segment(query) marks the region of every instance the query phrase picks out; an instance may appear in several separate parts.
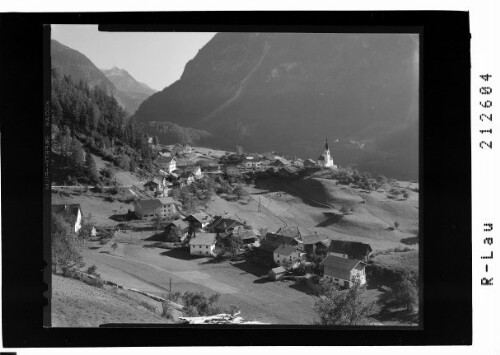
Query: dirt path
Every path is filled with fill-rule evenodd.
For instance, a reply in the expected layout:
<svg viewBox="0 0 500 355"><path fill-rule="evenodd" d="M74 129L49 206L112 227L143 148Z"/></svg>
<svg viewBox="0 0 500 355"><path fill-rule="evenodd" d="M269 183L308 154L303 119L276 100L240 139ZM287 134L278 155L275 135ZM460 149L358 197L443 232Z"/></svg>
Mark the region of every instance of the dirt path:
<svg viewBox="0 0 500 355"><path fill-rule="evenodd" d="M283 282L261 282L259 277L249 272L243 266L234 266L227 263L217 264L203 264L208 259L190 259L188 253L179 251L172 252L154 248L145 248L135 245L128 245L120 244L114 255L101 253L97 250L85 250L85 260L88 265L95 264L99 273L105 279L131 287L159 294L166 292L172 283L172 291L201 291L207 294L221 293L221 303L226 306L235 305L242 311L242 316L247 319L278 324L309 324L315 319L315 314L312 308L316 297L304 293L293 288L294 284Z"/></svg>

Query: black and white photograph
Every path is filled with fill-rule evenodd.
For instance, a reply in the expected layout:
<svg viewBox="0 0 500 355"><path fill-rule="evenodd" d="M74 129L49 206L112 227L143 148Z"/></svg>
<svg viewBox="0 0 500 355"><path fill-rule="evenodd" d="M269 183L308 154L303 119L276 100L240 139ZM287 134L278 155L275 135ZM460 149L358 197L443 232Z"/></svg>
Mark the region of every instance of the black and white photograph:
<svg viewBox="0 0 500 355"><path fill-rule="evenodd" d="M51 25L50 56L50 92L51 122L50 173L52 277L51 327L97 327L108 324L299 325L419 327L419 241L426 237L419 232L419 33L382 33L116 32L99 31L97 25L61 25Z"/></svg>

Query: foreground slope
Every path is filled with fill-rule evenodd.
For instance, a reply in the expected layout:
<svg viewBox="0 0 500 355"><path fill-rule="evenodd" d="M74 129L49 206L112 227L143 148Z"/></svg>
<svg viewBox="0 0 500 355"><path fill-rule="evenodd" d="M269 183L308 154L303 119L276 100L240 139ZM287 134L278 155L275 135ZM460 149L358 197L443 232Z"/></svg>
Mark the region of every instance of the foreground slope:
<svg viewBox="0 0 500 355"><path fill-rule="evenodd" d="M100 325L108 323L169 323L166 319L151 311L140 304L138 299L130 298L123 294L119 294L108 290L94 287L77 280L63 277L56 275L52 275L52 327L97 327Z"/></svg>

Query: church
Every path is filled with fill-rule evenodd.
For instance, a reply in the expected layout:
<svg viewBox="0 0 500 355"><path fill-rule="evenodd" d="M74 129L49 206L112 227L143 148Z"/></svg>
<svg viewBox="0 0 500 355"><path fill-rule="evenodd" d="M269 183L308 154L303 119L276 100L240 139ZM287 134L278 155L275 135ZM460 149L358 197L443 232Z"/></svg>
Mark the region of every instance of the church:
<svg viewBox="0 0 500 355"><path fill-rule="evenodd" d="M317 164L322 167L336 169L338 165L335 165L331 156L328 144L327 139L325 139L325 149L323 153L318 157Z"/></svg>

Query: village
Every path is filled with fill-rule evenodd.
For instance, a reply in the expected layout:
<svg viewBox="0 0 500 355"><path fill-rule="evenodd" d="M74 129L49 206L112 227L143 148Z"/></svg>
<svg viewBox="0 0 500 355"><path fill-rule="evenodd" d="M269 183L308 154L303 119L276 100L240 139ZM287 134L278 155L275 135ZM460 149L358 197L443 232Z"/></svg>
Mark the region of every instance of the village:
<svg viewBox="0 0 500 355"><path fill-rule="evenodd" d="M379 250L380 241L364 237L348 238L327 228L316 228L309 223L301 224L300 220L276 215L273 205L291 198L290 191L280 190L279 185L318 175L328 178L330 173L341 180L345 173L334 164L327 141L317 160L288 157L281 154L247 154L239 147L232 153L178 144L169 146L156 144L151 136L149 142L156 155L157 173L144 177L135 185L120 187L133 197L127 200L127 209L109 216L101 216L102 212L74 202L71 197L60 200L56 198L52 208L54 212L74 215L74 233L86 233L88 246L83 255L99 269L104 278L129 281L122 275L118 276L116 271L123 267L109 262L111 256L117 256L150 262L155 255L145 254L154 250L168 250L160 254L180 259L176 266L181 267L180 262L196 262L195 273L204 272L210 273L214 266L223 263L230 266L238 265L253 275L253 282L292 282L300 285L300 292L305 290L308 299L303 307L311 309L307 314L288 321L279 318L257 317L271 322L298 323L305 320L312 321L312 303L321 290L321 282L327 281L343 289L366 286L370 279L367 267L374 251L373 242ZM224 290L232 286L213 287L219 283L214 280L202 280L182 275L179 282L187 281L221 293L224 299ZM344 206L333 206L312 200L317 207L328 211L335 207L337 218L350 217L355 209ZM168 274L170 266L165 266L163 285L169 282L169 287L154 287L150 290L158 293L172 287L172 274ZM278 187L264 193L256 181L264 181L268 186L278 183ZM408 199L408 193L403 198L388 193L388 198L394 200ZM255 313L250 306L245 318L254 319ZM399 221L387 228L389 232L397 229ZM365 186L359 186L359 191L369 194ZM231 299L241 310L246 307ZM137 285L149 288L142 281ZM361 199L357 204L365 204L366 200ZM166 257L162 261L152 266L162 265ZM233 284L237 285L241 280L236 279ZM73 197L79 193L72 190ZM54 191L65 191L54 187Z"/></svg>

